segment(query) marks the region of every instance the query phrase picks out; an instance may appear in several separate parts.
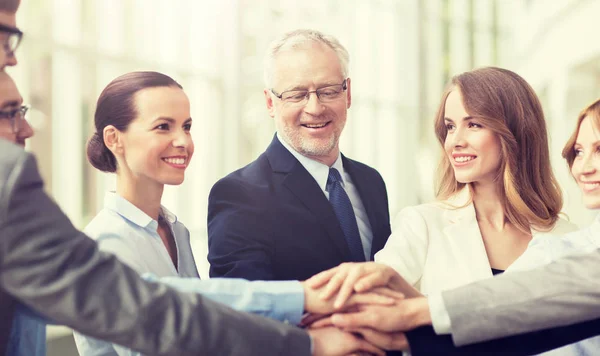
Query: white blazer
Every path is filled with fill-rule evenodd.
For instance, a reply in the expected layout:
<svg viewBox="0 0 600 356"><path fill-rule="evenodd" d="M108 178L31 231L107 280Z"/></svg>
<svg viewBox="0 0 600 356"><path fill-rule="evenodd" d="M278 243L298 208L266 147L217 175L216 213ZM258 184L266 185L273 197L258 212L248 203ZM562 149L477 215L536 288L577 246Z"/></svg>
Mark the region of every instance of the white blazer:
<svg viewBox="0 0 600 356"><path fill-rule="evenodd" d="M457 209L451 207L462 206L470 200L469 188L464 190L448 201L430 203L406 208L399 212L392 224L392 233L383 249L375 255L375 261L389 265L424 294L452 289L479 280L492 277L491 268L477 221L473 203ZM547 232L532 230L532 240L546 235L550 238L556 238L569 232L577 230L577 226L561 218L557 222L552 230Z"/></svg>

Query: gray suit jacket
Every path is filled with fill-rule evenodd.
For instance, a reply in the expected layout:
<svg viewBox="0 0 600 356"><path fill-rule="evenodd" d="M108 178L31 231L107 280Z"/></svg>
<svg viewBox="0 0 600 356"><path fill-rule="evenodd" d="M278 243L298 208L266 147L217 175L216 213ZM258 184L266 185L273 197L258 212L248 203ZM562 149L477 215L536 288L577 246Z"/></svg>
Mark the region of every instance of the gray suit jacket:
<svg viewBox="0 0 600 356"><path fill-rule="evenodd" d="M145 354L156 355L310 355L310 341L308 335L300 329L260 317L235 311L225 306L208 300L199 295L180 293L162 285L146 282L140 279L136 272L120 262L114 256L98 251L96 243L74 228L68 219L45 193L33 156L4 140L0 141L0 316L10 315L12 302L20 302L60 324L64 324L85 334L129 347ZM0 332L5 332L8 327L0 325ZM0 343L0 355L5 346Z"/></svg>
<svg viewBox="0 0 600 356"><path fill-rule="evenodd" d="M529 271L511 273L475 283L443 293L443 298L451 320L453 341L459 346L553 327L564 326L600 318L600 249L588 254L567 257L540 268Z"/></svg>

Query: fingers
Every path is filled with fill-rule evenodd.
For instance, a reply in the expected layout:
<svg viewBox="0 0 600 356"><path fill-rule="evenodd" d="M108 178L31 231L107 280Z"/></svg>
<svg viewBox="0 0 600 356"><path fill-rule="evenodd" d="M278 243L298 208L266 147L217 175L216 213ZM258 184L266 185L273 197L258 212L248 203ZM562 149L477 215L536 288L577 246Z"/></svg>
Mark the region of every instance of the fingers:
<svg viewBox="0 0 600 356"><path fill-rule="evenodd" d="M404 333L400 332L392 333L386 333L371 329L367 328L358 328L354 329L344 329L346 331L361 335L365 340L381 349L388 350L408 350L409 346L408 341Z"/></svg>
<svg viewBox="0 0 600 356"><path fill-rule="evenodd" d="M385 351L379 348L367 341L363 339L354 337L358 343L358 348L359 350L367 352L373 355L384 356L385 356Z"/></svg>
<svg viewBox="0 0 600 356"><path fill-rule="evenodd" d="M321 314L306 314L302 319L299 326L302 327L309 327L313 325L316 322L320 320L325 318L329 318L329 315Z"/></svg>
<svg viewBox="0 0 600 356"><path fill-rule="evenodd" d="M356 312L343 313L333 314L331 318L332 323L337 327L344 329L351 328L367 327L374 328L378 318L374 311L374 308L368 308L366 309L362 309Z"/></svg>
<svg viewBox="0 0 600 356"><path fill-rule="evenodd" d="M366 274L368 273L366 268L367 264L364 264L351 264L346 268L347 272L342 282L342 284L339 288L338 294L334 303L334 308L338 309L343 306L354 291L355 284Z"/></svg>
<svg viewBox="0 0 600 356"><path fill-rule="evenodd" d="M348 268L341 268L346 264L341 264L343 265L338 266L338 270L336 274L332 276L327 284L324 289L319 296L320 299L325 300L329 300L332 296L336 294L346 278L348 273Z"/></svg>
<svg viewBox="0 0 600 356"><path fill-rule="evenodd" d="M400 300L405 299L405 295L403 293L387 288L380 287L372 290L371 289L371 293L373 293L384 296L392 298L396 300Z"/></svg>
<svg viewBox="0 0 600 356"><path fill-rule="evenodd" d="M316 289L321 287L324 285L330 280L332 276L336 274L339 268L339 266L338 266L315 275L304 282L311 288Z"/></svg>
<svg viewBox="0 0 600 356"><path fill-rule="evenodd" d="M333 326L335 325L332 323L331 316L327 316L329 317L322 318L317 320L309 325L310 328L321 328Z"/></svg>
<svg viewBox="0 0 600 356"><path fill-rule="evenodd" d="M408 298L418 297L422 295L419 291L406 281L403 277L390 267L381 267L380 273L372 273L366 276L356 283L355 288L355 292L360 293L378 287L384 286L396 291L403 293Z"/></svg>
<svg viewBox="0 0 600 356"><path fill-rule="evenodd" d="M347 306L353 306L363 304L391 305L395 303L397 299L402 299L400 298L396 298L397 294L402 294L397 293L393 296L386 296L379 293L371 292L369 293L355 294L351 296L345 304Z"/></svg>
<svg viewBox="0 0 600 356"><path fill-rule="evenodd" d="M354 290L359 293L378 287L384 287L388 284L390 277L389 273L383 272L377 273L371 273L365 276L359 281L354 285Z"/></svg>

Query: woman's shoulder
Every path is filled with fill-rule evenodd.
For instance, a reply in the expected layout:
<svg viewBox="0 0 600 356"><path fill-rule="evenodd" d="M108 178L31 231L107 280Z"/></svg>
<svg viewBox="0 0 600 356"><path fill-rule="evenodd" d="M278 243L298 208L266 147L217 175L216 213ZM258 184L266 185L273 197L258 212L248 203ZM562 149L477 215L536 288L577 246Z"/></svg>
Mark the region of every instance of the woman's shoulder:
<svg viewBox="0 0 600 356"><path fill-rule="evenodd" d="M468 204L456 205L454 200L438 200L434 201L417 205L405 207L398 214L398 216L412 216L419 215L424 218L434 218L445 215L445 214L455 212L460 212L470 208L473 204Z"/></svg>
<svg viewBox="0 0 600 356"><path fill-rule="evenodd" d="M468 212L468 207L455 207L448 201L436 201L407 207L404 207L395 217L392 224L392 231L399 226L412 227L422 226L421 227L445 226L456 217L460 217Z"/></svg>
<svg viewBox="0 0 600 356"><path fill-rule="evenodd" d="M93 239L97 240L104 236L120 236L130 228L125 218L124 218L114 211L106 208L103 208L86 226L83 231L87 235Z"/></svg>
<svg viewBox="0 0 600 356"><path fill-rule="evenodd" d="M416 205L408 206L401 209L399 214L418 214L423 215L438 214L442 213L451 208L451 206L447 204L447 201L431 201L433 202L424 203Z"/></svg>

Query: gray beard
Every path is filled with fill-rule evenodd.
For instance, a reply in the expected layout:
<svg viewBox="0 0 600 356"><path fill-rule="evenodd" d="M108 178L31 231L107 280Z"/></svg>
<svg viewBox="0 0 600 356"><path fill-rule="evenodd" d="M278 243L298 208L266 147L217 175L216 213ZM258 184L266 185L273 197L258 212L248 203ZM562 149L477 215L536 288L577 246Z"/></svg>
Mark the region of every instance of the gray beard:
<svg viewBox="0 0 600 356"><path fill-rule="evenodd" d="M317 143L310 139L306 139L302 136L285 127L282 132L284 137L287 141L287 143L304 156L325 156L331 153L337 146L339 139L339 134L335 133L330 137L328 142L324 143Z"/></svg>

